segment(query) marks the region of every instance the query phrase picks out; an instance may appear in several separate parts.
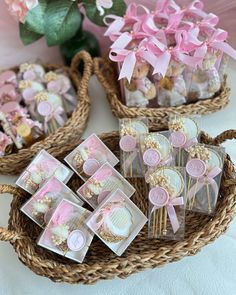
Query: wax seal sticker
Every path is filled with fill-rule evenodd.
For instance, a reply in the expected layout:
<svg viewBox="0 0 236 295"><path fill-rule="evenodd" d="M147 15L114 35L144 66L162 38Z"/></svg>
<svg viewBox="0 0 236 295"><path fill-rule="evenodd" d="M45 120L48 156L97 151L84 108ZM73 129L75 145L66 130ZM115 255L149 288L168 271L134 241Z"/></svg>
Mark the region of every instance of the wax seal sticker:
<svg viewBox="0 0 236 295"><path fill-rule="evenodd" d="M160 152L156 149L155 149L149 148L151 149L147 149L144 153L143 156L143 160L145 164L151 167L153 167L159 164L161 159L161 157Z"/></svg>
<svg viewBox="0 0 236 295"><path fill-rule="evenodd" d="M73 251L79 251L85 246L86 238L84 233L80 230L75 230L71 232L67 239L67 244L70 250Z"/></svg>
<svg viewBox="0 0 236 295"><path fill-rule="evenodd" d="M164 188L160 187L154 187L156 188L152 188L149 193L149 199L151 203L155 206L161 206L159 207L165 206L168 202L169 198L169 194L168 193Z"/></svg>
<svg viewBox="0 0 236 295"><path fill-rule="evenodd" d="M126 152L130 152L134 151L135 147L136 149L137 142L135 138L135 137L128 135L124 135L126 136L122 136L119 143L121 149Z"/></svg>
<svg viewBox="0 0 236 295"><path fill-rule="evenodd" d="M172 142L173 147L178 148L182 147L186 142L187 139L184 133L180 131L175 131L177 132L172 132L170 138L171 144Z"/></svg>
<svg viewBox="0 0 236 295"><path fill-rule="evenodd" d="M42 116L49 116L51 114L53 109L51 104L47 101L43 101L39 103L37 107L38 113Z"/></svg>
<svg viewBox="0 0 236 295"><path fill-rule="evenodd" d="M205 162L201 160L196 158L197 159L192 159L187 162L186 166L186 170L189 175L195 178L197 178L201 177L205 174L206 170L206 166Z"/></svg>
<svg viewBox="0 0 236 295"><path fill-rule="evenodd" d="M100 167L100 163L95 159L88 159L84 162L83 166L83 170L86 175L92 176Z"/></svg>
<svg viewBox="0 0 236 295"><path fill-rule="evenodd" d="M22 137L26 137L30 136L31 132L31 129L29 125L24 123L20 124L17 128L17 134Z"/></svg>

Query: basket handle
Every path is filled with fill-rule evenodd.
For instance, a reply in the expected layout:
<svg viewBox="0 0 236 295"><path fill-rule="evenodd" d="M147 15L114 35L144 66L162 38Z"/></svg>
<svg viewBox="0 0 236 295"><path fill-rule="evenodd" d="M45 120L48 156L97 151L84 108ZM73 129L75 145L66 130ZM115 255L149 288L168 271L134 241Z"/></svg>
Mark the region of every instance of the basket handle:
<svg viewBox="0 0 236 295"><path fill-rule="evenodd" d="M0 227L0 241L9 241L13 243L14 242L19 239L22 239L22 235L19 233L15 231L7 229L3 227ZM18 189L10 185L0 185L0 194L3 194L8 193L13 195L14 196L20 197L20 193Z"/></svg>
<svg viewBox="0 0 236 295"><path fill-rule="evenodd" d="M99 81L102 85L108 94L113 94L115 89L116 92L117 90L117 89L116 85L113 85L113 83L114 79L110 79L109 81L104 77L103 73L104 71L108 72L111 78L115 75L114 71L112 67L112 63L107 59L99 57L95 57L97 58L94 58L94 72L97 77Z"/></svg>
<svg viewBox="0 0 236 295"><path fill-rule="evenodd" d="M73 78L79 86L79 90L82 92L84 92L84 94L87 94L87 92L89 81L92 73L93 67L93 61L89 53L85 51L79 51L73 58L71 64L70 70L73 77ZM84 66L83 68L83 72L81 76L81 73L79 71L79 66L82 62ZM85 97L87 95L83 96Z"/></svg>
<svg viewBox="0 0 236 295"><path fill-rule="evenodd" d="M216 145L224 143L227 139L228 140L236 139L236 130L232 129L230 130L228 130L223 132L214 138L214 142Z"/></svg>

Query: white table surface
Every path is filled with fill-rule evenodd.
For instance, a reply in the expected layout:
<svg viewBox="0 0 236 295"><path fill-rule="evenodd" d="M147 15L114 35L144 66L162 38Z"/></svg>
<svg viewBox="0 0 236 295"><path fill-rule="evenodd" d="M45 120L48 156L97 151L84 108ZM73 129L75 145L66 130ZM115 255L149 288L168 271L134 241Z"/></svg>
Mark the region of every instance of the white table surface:
<svg viewBox="0 0 236 295"><path fill-rule="evenodd" d="M228 295L235 294L236 286L236 222L232 222L229 230L212 244L204 247L200 253L195 256L185 258L181 261L170 264L158 269L150 270L137 274L133 275L125 280L118 279L107 281L102 281L92 286L74 285L70 285L62 283L53 283L48 279L36 275L26 267L18 260L17 256L12 247L9 243L0 242L0 295L20 294L29 295L43 294L58 295L67 293L71 295L76 294L110 294L114 295L131 294L189 294L204 294L209 295L226 294ZM90 85L90 93L92 100L92 109L89 124L84 136L86 136L93 132L100 133L106 131L111 131L117 129L118 123L111 113L102 88L95 77L92 77ZM217 113L202 118L202 129L206 131L213 136L227 129L236 128L236 119L235 115L236 103L235 97L236 93L236 63L232 63L229 72L232 89L231 102L227 108ZM11 197L7 195L0 198L0 225L6 225L7 221ZM227 151L236 162L236 143L232 141L226 144ZM15 177L1 176L0 183L14 183Z"/></svg>

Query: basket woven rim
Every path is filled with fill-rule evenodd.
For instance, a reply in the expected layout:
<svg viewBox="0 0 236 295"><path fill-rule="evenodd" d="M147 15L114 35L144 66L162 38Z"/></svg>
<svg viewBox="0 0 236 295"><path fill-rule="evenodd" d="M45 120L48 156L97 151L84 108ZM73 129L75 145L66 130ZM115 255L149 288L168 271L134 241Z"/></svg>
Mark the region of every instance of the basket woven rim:
<svg viewBox="0 0 236 295"><path fill-rule="evenodd" d="M58 128L56 132L47 136L46 138L35 143L28 148L24 148L15 153L5 156L0 159L0 173L8 174L8 169L10 174L15 170L18 174L17 165L18 163L20 165L21 161L31 160L38 151L45 149L54 155L60 154L61 150L70 150L76 143L72 139L76 139L77 142L84 131L86 127L89 115L90 107L90 99L88 93L88 86L89 80L92 74L93 64L91 56L85 51L78 52L73 59L70 68L62 65L47 64L43 65L46 70L64 69L66 71L74 85L77 94L78 104L76 108L63 127ZM82 61L84 64L84 70L82 76L78 70L78 66ZM15 165L15 167L10 168L2 167L8 165ZM11 70L16 71L20 67L12 67Z"/></svg>
<svg viewBox="0 0 236 295"><path fill-rule="evenodd" d="M25 194L21 189L6 185L0 185L0 193L10 193L14 195L11 207L9 223L8 229L0 228L0 240L10 241L22 262L33 271L41 276L45 276L56 282L91 284L104 279L112 279L116 277L125 278L134 273L159 266L182 259L183 257L196 254L204 246L212 242L223 233L224 233L235 214L236 200L236 174L234 166L229 156L226 157L224 167L223 179L221 187L221 197L219 200L216 214L212 217L200 215L204 222L204 227L198 228L196 223L191 224L192 228L191 235L183 241L168 241L167 245L166 243L158 240L158 248L154 251L151 244L147 242L146 232L142 231L138 237L143 243L141 248L133 242L123 255L120 257L113 256L111 260L107 261L105 255L102 263L94 263L96 256L92 256L93 262L85 260L85 263L79 264L67 261L62 263L60 258L45 259L35 254L36 245L32 245L32 241L17 223L22 214L19 209L14 207L17 203ZM202 135L202 141L209 144L219 145L227 139L231 139L236 138L236 130L229 130L221 134L215 138L211 138L205 134ZM101 139L112 144L118 136L118 132L113 132L100 135ZM196 218L192 216L190 212L190 218ZM139 192L139 188L137 188L137 195Z"/></svg>
<svg viewBox="0 0 236 295"><path fill-rule="evenodd" d="M94 72L105 89L107 96L109 102L113 113L117 118L132 117L142 116L151 117L158 117L162 118L171 114L208 114L219 110L225 107L229 103L230 89L227 85L227 75L224 76L224 81L221 86L219 93L213 98L208 99L200 100L196 102L178 106L174 107L161 107L155 108L133 107L129 107L123 104L120 98L121 95L118 87L116 70L115 67L115 63L111 62L108 58L94 58Z"/></svg>

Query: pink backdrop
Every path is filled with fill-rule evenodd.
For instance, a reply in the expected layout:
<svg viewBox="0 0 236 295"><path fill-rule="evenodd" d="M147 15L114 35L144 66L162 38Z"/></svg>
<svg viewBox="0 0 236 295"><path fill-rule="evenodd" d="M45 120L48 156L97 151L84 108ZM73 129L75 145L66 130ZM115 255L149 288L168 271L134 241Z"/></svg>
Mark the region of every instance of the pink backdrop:
<svg viewBox="0 0 236 295"><path fill-rule="evenodd" d="M61 60L58 48L48 48L44 40L40 40L34 44L24 47L19 38L18 31L18 25L8 13L4 0L0 0L0 57L1 55L0 63L0 67L6 67L20 63L27 60L38 58L46 62L61 62ZM230 34L229 43L235 47L236 47L236 36L235 32L236 26L236 0L205 0L204 2L207 11L216 13L221 18L220 26L226 30L228 30ZM103 40L101 45L103 53L106 52L109 45L109 41L104 42L103 31L105 30L95 26L88 21L85 21L85 28L94 32L99 37L100 41ZM155 1L143 0L139 2L150 7L154 5ZM183 4L189 3L189 0L179 0L178 3Z"/></svg>

